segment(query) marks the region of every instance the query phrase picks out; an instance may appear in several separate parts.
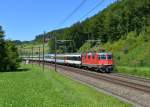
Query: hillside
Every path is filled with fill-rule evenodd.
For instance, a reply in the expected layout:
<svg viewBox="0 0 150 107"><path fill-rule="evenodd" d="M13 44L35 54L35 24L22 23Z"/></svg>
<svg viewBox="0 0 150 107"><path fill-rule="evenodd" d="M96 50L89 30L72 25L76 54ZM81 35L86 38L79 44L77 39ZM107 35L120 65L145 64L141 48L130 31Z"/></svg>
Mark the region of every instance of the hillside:
<svg viewBox="0 0 150 107"><path fill-rule="evenodd" d="M59 39L73 40L73 42L68 43L64 43L60 46L57 47L59 52L81 52L88 51L92 49L98 51L99 48L104 48L109 51L113 52L115 59L117 65L124 66L130 65L131 66L150 66L150 63L148 59L149 51L150 53L149 47L149 43L150 37L149 39L150 32L149 34L150 26L150 0L117 0L117 1L110 5L102 11L90 18L87 18L85 21L76 23L70 27L52 31L46 34L46 38L49 38L49 50L52 54L54 51L54 37L58 37L56 38ZM38 37L37 35L35 41L33 42L40 43L41 43L43 35L41 33ZM99 43L87 43L88 38L89 39L101 40L101 42Z"/></svg>
<svg viewBox="0 0 150 107"><path fill-rule="evenodd" d="M100 48L103 48L107 50L107 51L111 51L114 55L114 57L116 65L123 66L129 66L133 67L138 66L150 66L150 62L149 58L150 52L150 27L147 27L146 29L142 31L139 35L134 31L127 34L126 38L122 38L115 42L109 42L102 44L98 44L94 46L90 43L89 42L84 44L80 49L79 52L83 52L87 50L93 50L99 51Z"/></svg>
<svg viewBox="0 0 150 107"><path fill-rule="evenodd" d="M139 33L142 31L143 27L148 26L150 25L150 1L148 0L120 0L122 1L117 1L109 6L105 9L94 16L90 18L89 18L82 22L78 22L71 26L72 27L57 30L53 31L47 33L47 38L48 36L51 40L50 41L51 50L53 53L54 46L53 37L56 36L58 40L59 39L69 39L74 40L74 44L73 42L70 48L68 45L67 49L72 48L74 51L75 52L89 39L100 39L102 43L105 43L109 41L112 42L116 41L123 37L126 37L126 34L132 31L137 31L135 32ZM42 35L38 35L40 36L37 36L35 41L40 41L40 38L42 38Z"/></svg>

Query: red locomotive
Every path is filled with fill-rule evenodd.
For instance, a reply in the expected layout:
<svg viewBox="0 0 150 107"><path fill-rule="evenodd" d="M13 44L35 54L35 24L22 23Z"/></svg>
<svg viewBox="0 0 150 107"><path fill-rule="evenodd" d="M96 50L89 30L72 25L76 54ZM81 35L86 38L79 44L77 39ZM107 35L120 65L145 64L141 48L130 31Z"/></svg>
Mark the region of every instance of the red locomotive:
<svg viewBox="0 0 150 107"><path fill-rule="evenodd" d="M97 71L104 72L111 72L113 69L113 63L112 54L110 53L103 52L97 53L91 53L93 52L82 54L81 60L82 64L83 67L88 68L86 67L91 68Z"/></svg>

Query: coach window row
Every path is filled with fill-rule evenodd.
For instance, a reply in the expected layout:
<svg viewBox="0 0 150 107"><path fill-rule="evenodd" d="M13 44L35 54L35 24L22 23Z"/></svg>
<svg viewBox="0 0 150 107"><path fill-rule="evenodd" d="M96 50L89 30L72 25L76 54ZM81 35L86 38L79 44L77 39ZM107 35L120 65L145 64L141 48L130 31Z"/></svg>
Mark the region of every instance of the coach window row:
<svg viewBox="0 0 150 107"><path fill-rule="evenodd" d="M108 56L104 54L100 55L98 57L99 60L105 60L105 59L111 60L112 59L112 55L108 55ZM91 54L93 55L83 55L83 58L86 59L86 56L89 60L92 56L92 59L95 59L95 54ZM108 58L106 58L106 57L107 57Z"/></svg>
<svg viewBox="0 0 150 107"><path fill-rule="evenodd" d="M67 60L73 60L80 61L81 59L81 57L67 57Z"/></svg>
<svg viewBox="0 0 150 107"><path fill-rule="evenodd" d="M95 54L91 54L93 55L83 55L83 58L86 59L86 56L89 60L92 56L92 59L95 59Z"/></svg>

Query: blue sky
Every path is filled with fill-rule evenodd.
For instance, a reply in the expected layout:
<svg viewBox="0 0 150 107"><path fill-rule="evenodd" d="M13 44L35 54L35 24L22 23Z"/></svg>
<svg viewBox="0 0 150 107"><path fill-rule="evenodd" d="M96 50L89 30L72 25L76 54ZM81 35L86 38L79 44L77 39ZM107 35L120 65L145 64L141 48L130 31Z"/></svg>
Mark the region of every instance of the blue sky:
<svg viewBox="0 0 150 107"><path fill-rule="evenodd" d="M16 40L30 40L34 39L36 35L43 33L45 31L47 32L52 30L69 26L78 21L80 21L80 18L85 14L98 3L101 1L99 0L87 0L85 4L68 20L62 25L58 26L76 7L80 4L82 0L0 0L0 8L1 12L0 19L0 24L3 28L3 30L7 33L5 34L7 39ZM95 14L107 6L111 3L115 1L116 0L105 0L102 4L86 17L83 20L86 18L91 16Z"/></svg>

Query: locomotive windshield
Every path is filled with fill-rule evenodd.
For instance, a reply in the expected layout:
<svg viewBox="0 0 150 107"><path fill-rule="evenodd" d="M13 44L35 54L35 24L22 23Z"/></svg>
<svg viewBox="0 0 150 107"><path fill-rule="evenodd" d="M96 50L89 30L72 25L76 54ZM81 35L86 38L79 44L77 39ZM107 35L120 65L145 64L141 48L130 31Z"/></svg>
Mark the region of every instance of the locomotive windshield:
<svg viewBox="0 0 150 107"><path fill-rule="evenodd" d="M112 55L110 54L106 55L108 54L102 54L98 56L98 59L101 60L107 60L105 59L111 60L112 59Z"/></svg>
<svg viewBox="0 0 150 107"><path fill-rule="evenodd" d="M98 59L99 57L99 60L102 60L106 59L106 55L99 55Z"/></svg>
<svg viewBox="0 0 150 107"><path fill-rule="evenodd" d="M112 55L108 55L108 58L106 59L111 60L112 59Z"/></svg>

